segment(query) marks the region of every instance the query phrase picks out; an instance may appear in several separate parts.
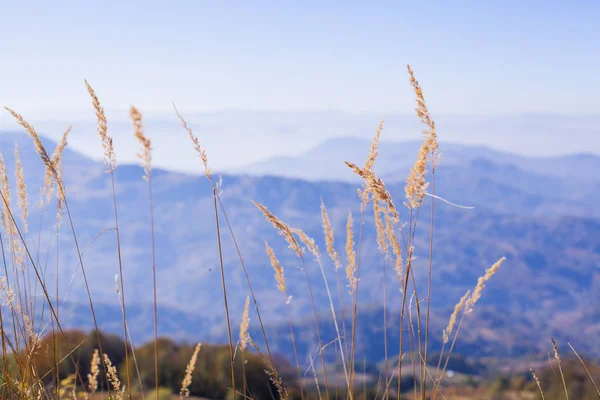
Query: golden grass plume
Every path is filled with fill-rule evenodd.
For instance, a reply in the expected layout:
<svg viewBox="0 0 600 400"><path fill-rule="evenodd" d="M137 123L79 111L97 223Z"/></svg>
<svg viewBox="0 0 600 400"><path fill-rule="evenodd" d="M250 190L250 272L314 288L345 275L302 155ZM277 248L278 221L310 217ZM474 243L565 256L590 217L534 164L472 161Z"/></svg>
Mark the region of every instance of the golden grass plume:
<svg viewBox="0 0 600 400"><path fill-rule="evenodd" d="M425 179L427 166L429 160L434 170L439 160L438 148L439 148L436 128L426 105L421 87L415 77L409 64L407 68L411 85L413 88L416 96L417 106L415 110L422 123L427 126L423 131L425 138L423 143L418 153L417 158L406 180L405 190L406 202L407 207L412 209L420 207L427 190L428 184Z"/></svg>
<svg viewBox="0 0 600 400"><path fill-rule="evenodd" d="M101 361L100 356L98 349L95 349L93 353L92 358L90 364L90 372L87 376L88 380L88 389L91 394L95 393L98 388L98 378L100 371L100 365Z"/></svg>
<svg viewBox="0 0 600 400"><path fill-rule="evenodd" d="M470 294L470 289L461 298L455 306L454 310L449 319L448 325L443 332L443 342L444 344L448 343L450 337L452 333L459 314L463 308Z"/></svg>
<svg viewBox="0 0 600 400"><path fill-rule="evenodd" d="M376 234L378 246L380 250L387 259L389 253L389 249L388 240L386 240L386 235L385 230L382 213L379 204L379 200L374 200L373 203L374 218L376 227Z"/></svg>
<svg viewBox="0 0 600 400"><path fill-rule="evenodd" d="M14 234L14 228L10 216L11 201L9 181L3 154L0 151L0 184L2 192L4 199L2 206L3 213L2 216L2 220L4 229L7 234Z"/></svg>
<svg viewBox="0 0 600 400"><path fill-rule="evenodd" d="M370 149L365 165L365 169L372 170L376 159L378 155L379 143L381 134L383 129L384 121L382 120L378 126L374 139L372 141Z"/></svg>
<svg viewBox="0 0 600 400"><path fill-rule="evenodd" d="M278 393L279 399L288 399L288 394L287 389L283 386L283 382L270 358L265 356L248 333L248 341L258 354L265 367L264 371L271 381L276 388Z"/></svg>
<svg viewBox="0 0 600 400"><path fill-rule="evenodd" d="M530 371L535 381L541 396L542 400L545 400L544 393L542 389L540 380L536 373L535 373L533 369L530 368Z"/></svg>
<svg viewBox="0 0 600 400"><path fill-rule="evenodd" d="M181 386L180 393L180 397L189 397L190 393L189 388L192 382L192 376L197 360L198 354L201 348L201 343L198 343L195 348L193 353L186 367L186 372Z"/></svg>
<svg viewBox="0 0 600 400"><path fill-rule="evenodd" d="M280 235L282 235L288 244L291 249L300 257L302 256L302 251L291 229L287 224L283 222L273 214L263 205L254 201L252 201L255 206L262 212L268 222L270 222Z"/></svg>
<svg viewBox="0 0 600 400"><path fill-rule="evenodd" d="M17 180L18 198L19 207L21 212L21 219L23 226L23 232L26 233L28 232L28 225L27 221L28 215L28 201L27 188L19 152L18 146L19 145L15 144L15 151L16 173Z"/></svg>
<svg viewBox="0 0 600 400"><path fill-rule="evenodd" d="M242 351L246 349L248 343L248 339L249 317L249 311L250 297L247 295L241 323L240 324L239 338L240 344L240 348Z"/></svg>
<svg viewBox="0 0 600 400"><path fill-rule="evenodd" d="M67 139L72 127L69 125L63 134L52 155L51 160L54 169L58 180L62 182L62 158L64 150L68 144ZM54 184L56 180L51 169L46 168L45 175L44 184L41 191L40 208L46 203L49 203L54 193ZM58 191L57 195L59 212L64 202L64 187Z"/></svg>
<svg viewBox="0 0 600 400"><path fill-rule="evenodd" d="M112 363L110 359L107 354L103 353L103 358L107 373L109 381L113 387L114 391L116 392L116 396L117 400L122 400L124 396L125 386L121 387L121 383L117 373L117 368Z"/></svg>
<svg viewBox="0 0 600 400"><path fill-rule="evenodd" d="M320 253L318 247L315 242L313 238L309 237L304 231L298 228L292 228L292 232L296 234L299 238L300 240L308 249L314 256L316 259L320 260Z"/></svg>
<svg viewBox="0 0 600 400"><path fill-rule="evenodd" d="M277 283L277 288L284 293L287 293L286 283L285 282L284 271L276 257L273 250L265 240L265 244L266 250L268 255L272 266L275 272L274 276Z"/></svg>
<svg viewBox="0 0 600 400"><path fill-rule="evenodd" d="M373 171L363 168L358 167L357 165L349 162L344 163L355 172L359 176L365 180L364 188L361 194L362 199L361 210L364 210L369 194L371 194L374 200L378 200L387 206L381 209L384 212L392 214L395 220L399 221L399 215L394 203L391 195L387 189L383 180L377 177Z"/></svg>
<svg viewBox="0 0 600 400"><path fill-rule="evenodd" d="M98 127L98 133L101 139L104 152L105 164L107 168L107 172L112 172L116 167L116 159L112 137L108 133L108 128L106 115L94 90L87 80L85 82L88 92L91 97L93 106L96 114Z"/></svg>
<svg viewBox="0 0 600 400"><path fill-rule="evenodd" d="M334 232L329 219L326 208L322 200L321 201L321 213L326 246L326 249L334 265L335 271L338 271L341 266L338 253L335 249L334 240Z"/></svg>
<svg viewBox="0 0 600 400"><path fill-rule="evenodd" d="M130 118L131 118L135 136L141 145L141 152L137 154L141 165L144 169L145 173L144 179L149 181L152 167L152 150L151 141L145 134L143 122L143 117L140 111L136 109L133 105L130 109Z"/></svg>
<svg viewBox="0 0 600 400"><path fill-rule="evenodd" d="M62 158L64 150L68 143L67 138L71 130L71 126L69 126L62 135L61 139L56 147L54 152L52 156L52 161L56 172L57 180L58 181L62 182ZM65 202L65 191L64 186L57 191L57 208L58 216L59 220L60 220Z"/></svg>
<svg viewBox="0 0 600 400"><path fill-rule="evenodd" d="M403 282L404 278L402 271L403 262L402 261L402 251L394 226L394 222L390 216L391 215L385 215L385 235L388 241L391 246L392 252L394 256L394 269L401 283Z"/></svg>
<svg viewBox="0 0 600 400"><path fill-rule="evenodd" d="M33 126L28 123L23 117L22 115L7 107L4 108L17 120L17 123L23 127L27 133L33 140L36 151L41 158L47 170L49 170L51 175L56 181L58 186L62 189L62 181L56 172L53 162L49 156Z"/></svg>
<svg viewBox="0 0 600 400"><path fill-rule="evenodd" d="M485 274L478 279L478 282L472 294L467 303L467 312L471 312L473 309L475 304L481 297L486 282L493 277L493 276L498 270L504 261L505 261L506 257L502 257L495 263L491 267L486 270Z"/></svg>
<svg viewBox="0 0 600 400"><path fill-rule="evenodd" d="M356 254L354 249L355 245L354 240L353 225L353 221L352 214L350 211L348 218L346 228L347 235L346 240L346 254L347 260L346 273L348 280L348 286L351 290L351 294L355 290L357 286L358 280L355 274L356 272Z"/></svg>
<svg viewBox="0 0 600 400"><path fill-rule="evenodd" d="M192 130L188 125L186 121L179 112L173 103L173 106L176 113L183 127L187 132L192 142L192 146L202 160L205 170L205 175L211 183L213 182L212 177L212 172L208 164L208 160L207 156L206 149L201 146L198 138L194 134Z"/></svg>

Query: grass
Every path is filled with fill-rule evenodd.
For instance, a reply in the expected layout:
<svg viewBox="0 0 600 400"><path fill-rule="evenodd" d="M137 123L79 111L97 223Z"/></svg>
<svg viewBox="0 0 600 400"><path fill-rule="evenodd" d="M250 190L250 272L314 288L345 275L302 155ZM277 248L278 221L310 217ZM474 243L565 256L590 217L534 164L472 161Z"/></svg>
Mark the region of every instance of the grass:
<svg viewBox="0 0 600 400"><path fill-rule="evenodd" d="M436 293L430 282L435 270L434 260L435 179L440 155L436 126L427 107L424 95L412 69L408 67L409 81L416 98L416 113L423 125L423 141L406 182L402 201L393 198L383 181L374 171L381 136L384 129L383 121L379 124L363 165L348 161L347 166L364 181L357 197L361 207L357 225L352 214L348 214L345 242L345 266L336 249L333 230L323 201L321 207L324 243L336 277L337 309L325 270L328 266L314 239L298 228L291 227L259 203L254 203L297 256L306 278L306 295L311 301L318 348L309 363L301 363L297 353L292 317L288 312L291 340L295 357L293 378L285 380L272 354L252 282L247 270L221 196L221 182L214 180L205 149L176 107L175 112L201 161L205 176L211 184L216 232L215 242L219 257L224 322L228 333L229 392L233 398L255 398L249 387L249 371L246 367L249 343L271 382L270 391L273 398L329 399L333 397L352 399L367 398L366 360L356 361L356 342L360 297L361 266L366 262L361 253L366 212L373 210L383 276L385 371L377 380L375 398L389 399L412 398L422 400L444 398L446 371L464 322L484 293L485 285L500 268L505 258L499 260L484 272L474 288L458 300L443 335L443 346L435 369L430 366L431 300ZM119 371L104 351L81 250L68 203L68 190L62 180L61 154L66 145L68 130L51 158L34 129L18 112L6 108L29 135L46 168L46 177L40 205L41 216L55 189L58 212L56 227L57 236L64 214L69 225L88 297L91 315L94 322L97 349L90 356L90 375L82 376L79 362L73 357L76 347L67 338L61 324L58 274L53 291L42 266L41 242L42 217L40 221L37 249L28 246L28 193L25 184L25 172L15 148L19 220L11 203L7 169L0 157L3 210L3 233L1 238L4 274L0 289L5 300L0 310L2 357L2 394L17 398L96 398L102 394L112 398L167 398L165 391L159 387L160 376L157 304L161 294L157 291L154 216L152 193L152 144L144 129L142 113L132 106L130 112L134 134L141 146L139 156L148 186L148 204L150 219L149 245L152 249L153 335L153 386L145 387L141 380L137 358L128 333L121 243L118 213L118 199L114 175L117 164L112 138L108 132L107 119L99 99L91 85L85 81L98 123L98 132L104 152L106 169L111 183L116 255L119 267L118 291L122 308L124 369ZM234 339L228 302L227 279L223 263L222 231L233 240L248 287L248 296L238 340ZM329 344L322 341L320 323L305 258L310 253L321 273L336 334L335 340ZM402 292L398 328L401 338L397 344L387 341L387 265L392 266ZM50 371L42 375L35 360L40 348L44 315L36 312L35 292L43 292L43 310L49 309L50 329L54 340ZM416 248L415 235L422 229L427 231L427 288L422 294L417 286L413 266ZM265 242L266 250L275 273L273 282L283 294L282 299L288 299L287 286L299 282L286 282L284 266L280 264L273 249ZM180 398L190 396L190 387L201 346L197 344L189 360L179 393ZM250 301L256 310L265 348L264 352L248 333ZM332 347L341 365L343 385L329 380L339 375L325 359L325 348ZM344 268L352 305L348 327L343 308L343 283L338 270ZM552 340L565 397L570 398L557 344ZM402 377L413 376L412 388L407 391L401 388ZM63 363L70 363L76 373L64 377L61 371ZM592 375L579 355L572 349L581 363L600 398ZM429 213L430 223L422 227L419 216ZM398 356L390 360L390 348L397 345ZM543 382L534 374L542 398ZM59 357L61 346L66 353L66 357ZM132 371L136 371L137 383L132 378ZM304 371L310 371L310 379L305 376ZM404 348L407 335L409 348ZM108 390L99 394L99 388Z"/></svg>

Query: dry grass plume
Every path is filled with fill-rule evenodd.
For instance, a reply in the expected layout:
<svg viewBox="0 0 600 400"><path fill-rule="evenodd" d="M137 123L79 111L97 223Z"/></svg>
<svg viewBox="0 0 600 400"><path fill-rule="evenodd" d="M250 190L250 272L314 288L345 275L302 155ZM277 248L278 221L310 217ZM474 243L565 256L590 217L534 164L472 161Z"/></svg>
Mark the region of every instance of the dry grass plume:
<svg viewBox="0 0 600 400"><path fill-rule="evenodd" d="M467 312L472 312L473 309L478 300L480 299L486 282L496 273L504 261L505 261L506 257L502 257L495 263L491 267L486 270L485 274L478 279L478 282L471 296L467 302Z"/></svg>
<svg viewBox="0 0 600 400"><path fill-rule="evenodd" d="M242 351L246 349L248 343L248 339L249 317L249 310L250 298L248 295L246 298L245 305L242 318L242 321L240 325L239 338L240 344L240 348Z"/></svg>
<svg viewBox="0 0 600 400"><path fill-rule="evenodd" d="M208 160L207 156L206 149L200 145L199 139L195 136L192 130L188 125L186 121L179 112L173 103L173 106L176 113L183 127L187 132L192 142L192 146L202 160L205 170L205 175L211 183L213 182L212 177L212 172L208 164Z"/></svg>
<svg viewBox="0 0 600 400"><path fill-rule="evenodd" d="M454 310L449 319L448 325L443 332L443 342L444 344L448 343L450 337L453 331L458 316L460 312L463 308L470 294L470 289L461 298L455 306Z"/></svg>
<svg viewBox="0 0 600 400"><path fill-rule="evenodd" d="M268 222L270 222L280 235L282 235L288 244L291 249L300 257L303 255L302 251L291 229L287 224L283 222L273 214L263 205L259 203L253 201L253 203L263 214Z"/></svg>
<svg viewBox="0 0 600 400"><path fill-rule="evenodd" d="M186 367L186 372L181 386L180 393L180 397L189 397L190 393L189 388L192 382L192 375L196 365L198 354L201 348L201 343L198 343L195 348L193 353Z"/></svg>
<svg viewBox="0 0 600 400"><path fill-rule="evenodd" d="M132 106L130 109L130 116L134 131L134 135L141 145L141 152L137 154L141 165L144 169L145 173L144 179L149 181L152 167L152 150L151 141L145 134L141 112Z"/></svg>
<svg viewBox="0 0 600 400"><path fill-rule="evenodd" d="M349 213L346 228L347 237L346 238L346 254L347 260L346 273L348 280L348 285L353 293L356 288L358 281L356 275L356 254L354 249L355 245L354 240L353 226L353 222L352 213Z"/></svg>
<svg viewBox="0 0 600 400"><path fill-rule="evenodd" d="M335 271L338 271L341 266L341 263L339 259L339 255L335 248L334 241L334 232L329 219L326 208L322 200L321 201L321 213L326 246L326 249L334 265Z"/></svg>
<svg viewBox="0 0 600 400"><path fill-rule="evenodd" d="M112 172L116 167L116 159L112 137L108 133L108 129L106 116L104 111L94 90L86 79L85 84L87 88L88 92L91 97L93 106L96 114L98 127L98 133L101 139L104 152L105 164L107 168L107 172Z"/></svg>
<svg viewBox="0 0 600 400"><path fill-rule="evenodd" d="M287 293L287 290L285 282L284 271L275 255L273 250L265 240L265 245L268 256L269 256L270 262L275 272L274 276L277 283L277 288L284 293Z"/></svg>
<svg viewBox="0 0 600 400"><path fill-rule="evenodd" d="M23 232L26 233L28 232L28 225L27 221L28 215L28 201L27 188L19 152L17 143L15 146L15 151L16 173L17 182L18 198L19 207L21 212L21 219L23 226Z"/></svg>
<svg viewBox="0 0 600 400"><path fill-rule="evenodd" d="M417 159L411 170L407 179L405 187L406 204L411 210L420 207L427 190L428 184L426 180L427 165L429 161L434 169L438 162L438 150L439 148L435 124L431 117L425 102L422 90L410 66L407 66L410 82L414 90L416 96L417 106L415 110L420 119L427 127L422 131L425 138L417 156Z"/></svg>
<svg viewBox="0 0 600 400"><path fill-rule="evenodd" d="M90 372L87 377L88 379L88 389L91 394L95 393L98 388L98 378L100 371L100 363L101 363L99 350L95 349L92 358L90 365Z"/></svg>

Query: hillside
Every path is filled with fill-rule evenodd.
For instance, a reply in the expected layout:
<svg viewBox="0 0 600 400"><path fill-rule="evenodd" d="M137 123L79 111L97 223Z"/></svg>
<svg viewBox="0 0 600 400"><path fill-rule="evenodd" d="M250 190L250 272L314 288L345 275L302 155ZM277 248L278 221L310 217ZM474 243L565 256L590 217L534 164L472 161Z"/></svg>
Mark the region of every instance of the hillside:
<svg viewBox="0 0 600 400"><path fill-rule="evenodd" d="M476 206L472 209L461 209L439 202L436 213L434 267L434 327L439 333L456 301L467 289L472 288L485 268L503 254L509 259L490 284L463 337L461 350L471 353L501 355L521 352L525 345L534 351L549 334L573 339L579 349L600 352L593 337L598 329L600 281L600 221L596 219L600 183L580 170L599 161L596 157L578 156L540 162L508 154L501 156L489 150L446 145L437 180L438 194L455 203ZM298 333L305 352L314 347L313 334L303 322L310 316L309 302L298 263L281 239L249 200L259 201L289 224L304 229L324 249L319 211L321 197L327 206L336 233L343 232L348 210L358 215L357 184L349 180L334 181L334 169L320 165L326 180L314 181L272 176L223 175L223 200L267 324L284 329L284 300L276 289L262 240L267 239L286 269L295 320L308 331ZM211 191L205 178L156 169L153 176L157 240L158 290L161 303L161 334L184 338L223 338L224 327ZM83 258L96 304L105 304L99 320L101 328L118 331L119 311L113 280L118 270L114 232L109 229L92 241L99 232L114 225L108 175L104 175L104 166L71 151L63 158L67 191L79 241L88 246ZM132 334L137 341L151 336L149 325L151 286L147 190L140 167L122 164L115 172L125 275L125 295L130 312ZM379 350L366 347L382 332L378 318L383 278L382 263L376 250L371 216L368 212L363 237L360 301L366 309L377 310L358 315L365 324L358 336L359 348L378 357ZM65 325L85 325L85 295L69 231L64 225L60 235L60 281L69 282L74 277L70 286L61 288L62 297L66 295ZM31 194L40 186L43 168L28 138L19 134L1 134L0 147L11 172L13 164L13 143L18 141ZM231 313L239 317L248 291L234 247L224 229L224 252ZM377 167L382 175L400 174L413 160L415 152L407 146L407 153L392 153L383 142ZM321 313L327 312L321 275L314 264L307 265ZM426 278L425 258L426 237L417 237L416 280L422 286ZM339 149L339 155L330 151L331 161L346 153L350 161L363 161L369 145L360 150ZM397 280L387 280L391 321L399 296ZM54 212L47 209L41 243L51 243ZM388 179L390 191L400 205L403 195L403 180ZM48 254L48 279L53 280L54 243L40 252L42 259ZM32 210L30 240L33 244L40 212ZM284 339L276 339L276 348L285 352L290 348ZM328 280L335 282L333 269L327 264ZM341 233L338 238L339 251L344 253ZM271 171L286 173L281 165ZM539 165L548 165L548 171L540 171ZM427 217L421 216L421 224L427 224ZM316 161L307 164L318 169ZM33 194L29 202L38 203ZM566 177L561 171L572 171Z"/></svg>

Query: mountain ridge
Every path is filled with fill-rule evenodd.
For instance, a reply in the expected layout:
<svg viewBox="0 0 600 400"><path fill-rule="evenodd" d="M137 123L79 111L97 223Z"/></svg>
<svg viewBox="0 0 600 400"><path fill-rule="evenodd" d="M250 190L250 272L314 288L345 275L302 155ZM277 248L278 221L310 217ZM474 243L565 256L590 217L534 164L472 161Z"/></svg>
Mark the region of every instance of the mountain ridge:
<svg viewBox="0 0 600 400"><path fill-rule="evenodd" d="M444 324L451 308L464 292L474 286L486 267L505 254L508 258L506 264L486 289L481 305L488 318L475 320L487 329L465 335L464 348L477 349L477 342L490 349L487 354L503 352L502 336L511 330L518 332L526 343L533 343L528 326L563 337L571 337L581 330L595 332L597 316L593 303L600 290L600 224L593 201L600 192L597 186L590 187L590 193L578 194L571 188L578 183L557 177L543 178L515 167L502 167L484 158L458 167L441 165L437 174L436 190L453 202L477 206L472 210L464 210L441 203L436 208L436 244L434 256L436 295L431 302L436 317L436 330ZM319 182L273 176L223 175L223 201L249 272L262 312L269 326L285 327L284 299L276 289L262 240L269 240L285 269L292 297L291 307L294 318L302 322L310 312L310 303L305 294L303 276L287 246L249 200L259 201L292 226L302 228L324 248L319 210L321 198L326 204L335 232L343 232L348 211L360 214L356 183L335 181ZM153 177L157 242L157 261L160 305L166 309L167 333L191 335L220 335L224 327L221 306L207 307L221 300L212 208L212 190L204 177L156 169ZM111 192L103 164L72 153L65 153L64 177L75 226L81 243L89 243L84 259L94 298L114 309L118 302L114 287L114 275L118 272L114 234L111 230L96 235L113 224ZM126 303L142 309L151 302L149 232L146 182L142 181L143 169L134 165L118 165L115 173L118 205L121 222ZM381 304L381 260L375 245L372 215L366 212L361 255L366 269L361 282L363 306L376 307ZM230 310L234 318L241 315L247 288L232 242L223 230L224 259L228 288L232 293ZM71 239L65 231L60 235L61 259L59 271L62 281L73 281L73 285L61 289L70 301L85 303L85 296ZM43 165L24 135L20 148L30 191L42 185ZM427 236L422 233L416 236L415 278L418 285L424 285ZM307 264L321 314L327 312L322 279L313 262ZM389 180L388 188L398 204L402 202L404 182ZM9 146L0 141L13 182L12 142ZM376 333L375 327L366 326L359 346L366 346ZM391 306L399 295L397 282L391 281L389 299ZM42 243L53 243L51 228L42 230ZM306 350L313 345L311 332L301 335ZM330 265L326 265L326 277L333 282L335 275ZM30 222L38 221L39 212L32 206ZM184 321L196 329L178 328L177 319ZM142 323L133 336L146 338ZM492 328L499 333L495 336L480 337ZM562 322L566 317L578 322L565 326ZM489 319L495 312L502 313L503 319ZM338 251L342 251L343 238L338 234ZM598 351L590 338L587 350ZM286 342L282 339L277 348L286 351ZM582 208L582 213L573 213L573 205ZM557 185L564 194L555 199ZM181 312L194 316L192 324ZM45 218L52 218L53 211L48 209ZM423 215L421 225L427 226L427 217ZM54 276L50 265L47 278Z"/></svg>

